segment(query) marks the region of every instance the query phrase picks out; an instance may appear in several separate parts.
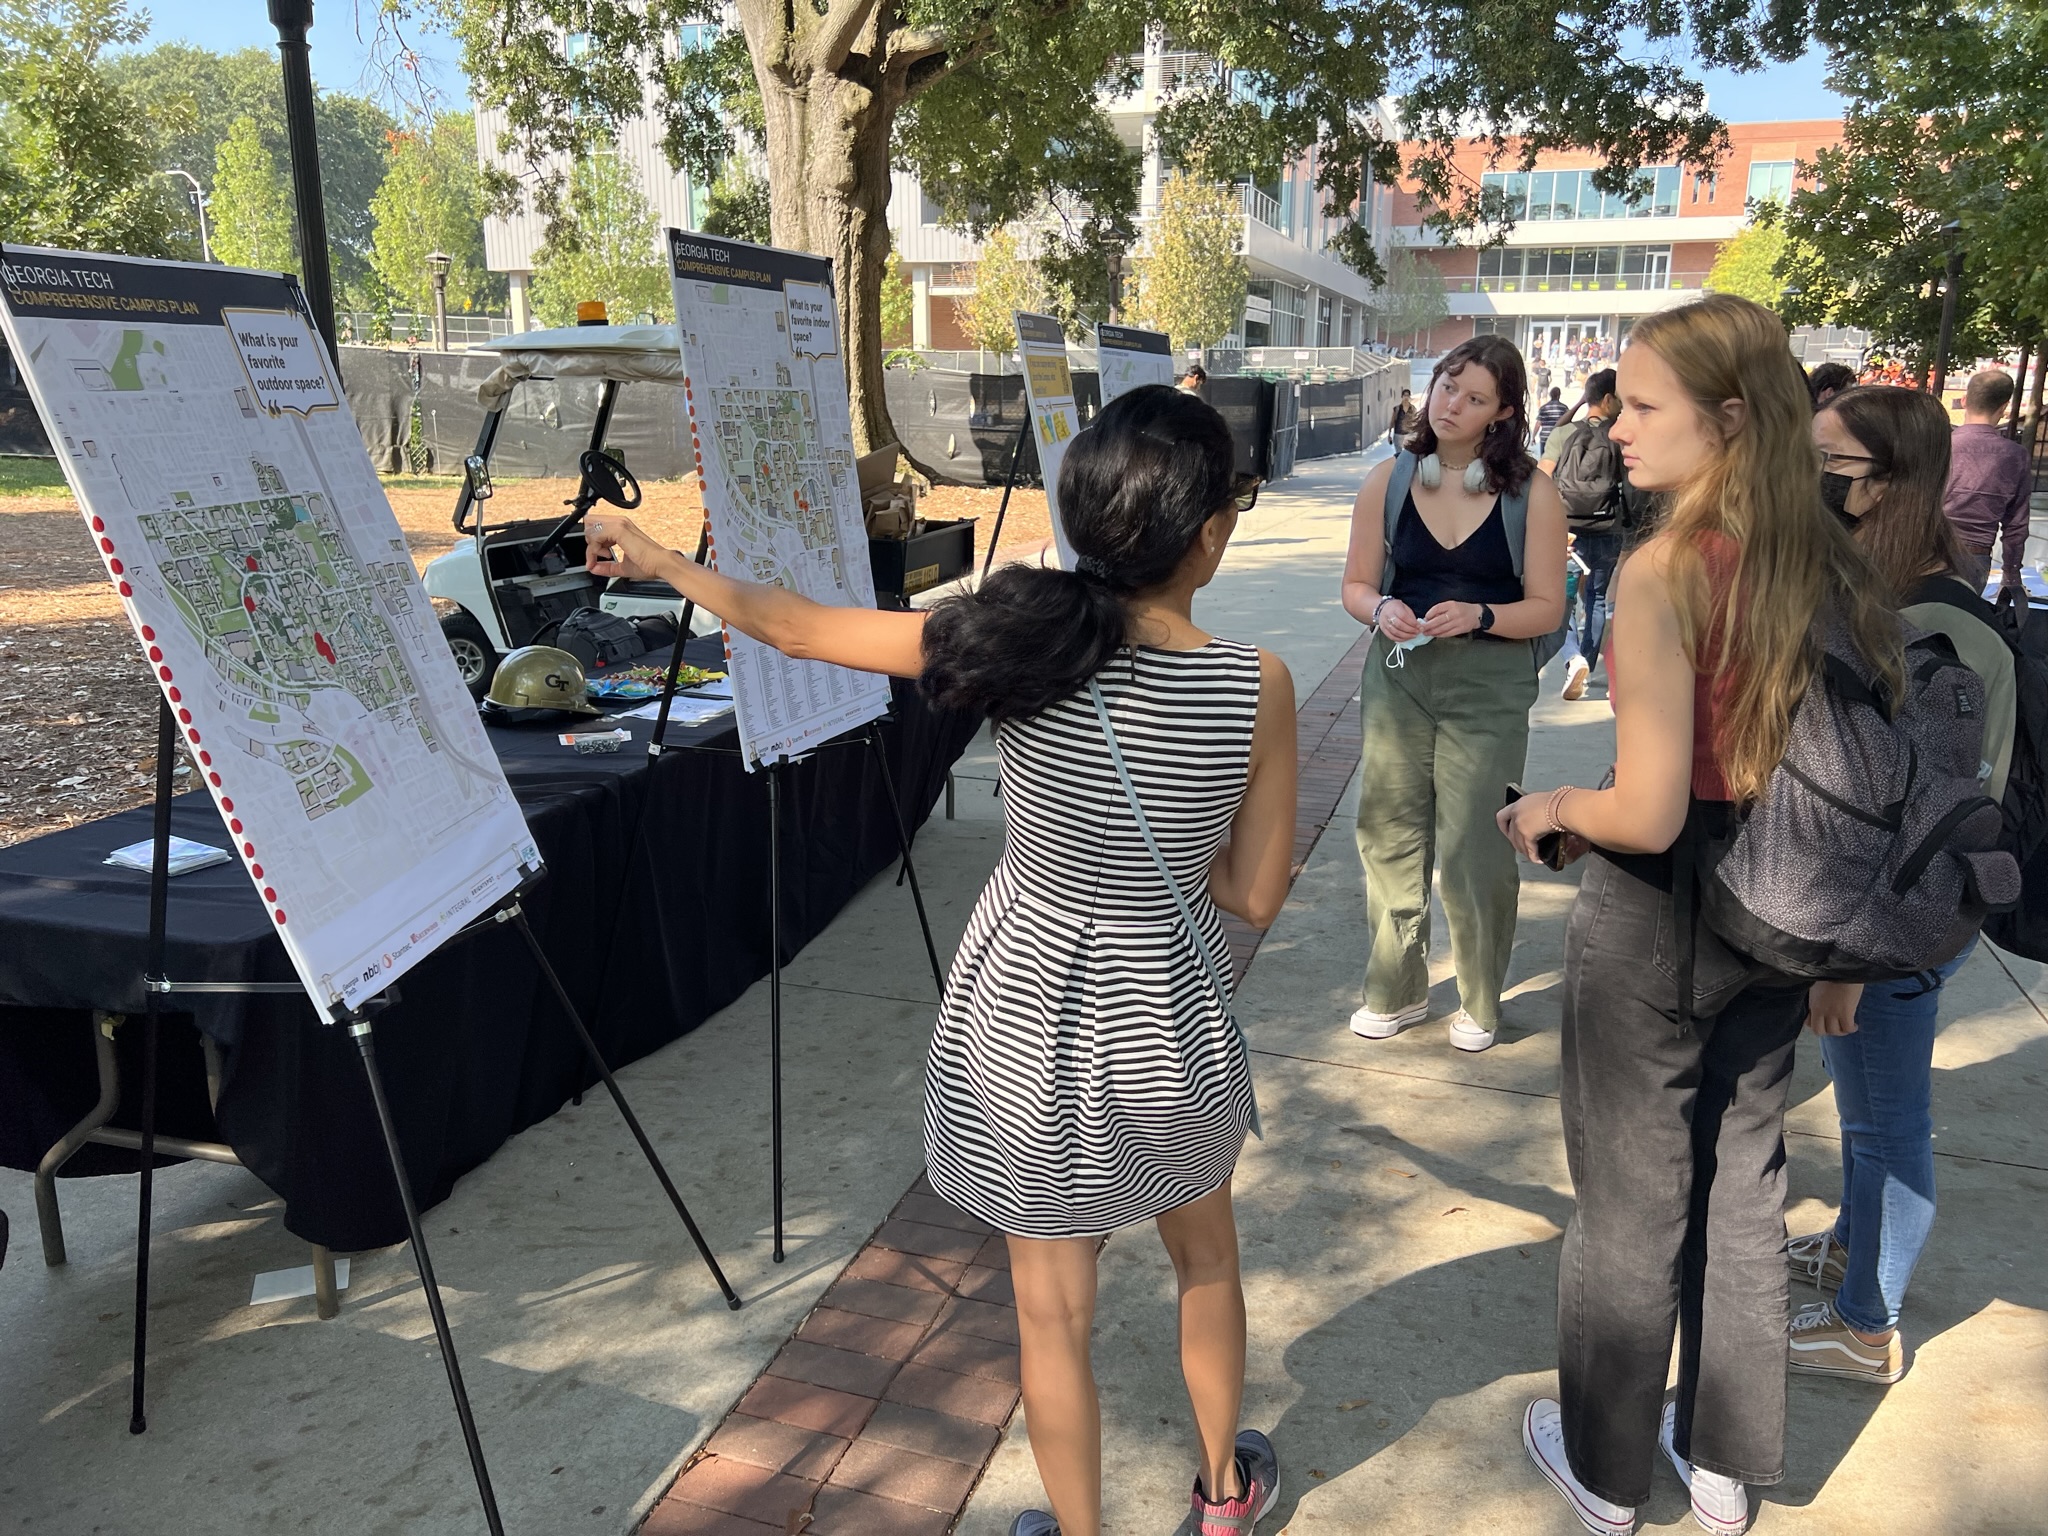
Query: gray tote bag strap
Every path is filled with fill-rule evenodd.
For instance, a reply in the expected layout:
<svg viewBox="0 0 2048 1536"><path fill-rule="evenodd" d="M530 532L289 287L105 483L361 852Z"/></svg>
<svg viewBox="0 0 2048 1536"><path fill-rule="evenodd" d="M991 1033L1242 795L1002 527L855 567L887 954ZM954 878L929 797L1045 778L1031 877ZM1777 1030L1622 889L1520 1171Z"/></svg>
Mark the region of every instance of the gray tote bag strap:
<svg viewBox="0 0 2048 1536"><path fill-rule="evenodd" d="M1221 1004L1245 1054L1248 1083L1251 1075L1248 1041L1235 1015L1232 993L1181 888L1160 851L1131 778L1098 683L1091 678L1088 687L1108 748L1109 754L1148 853L1172 897L1189 932ZM1252 1086L1251 1130L1254 1135L1264 1139L1255 1085Z"/></svg>

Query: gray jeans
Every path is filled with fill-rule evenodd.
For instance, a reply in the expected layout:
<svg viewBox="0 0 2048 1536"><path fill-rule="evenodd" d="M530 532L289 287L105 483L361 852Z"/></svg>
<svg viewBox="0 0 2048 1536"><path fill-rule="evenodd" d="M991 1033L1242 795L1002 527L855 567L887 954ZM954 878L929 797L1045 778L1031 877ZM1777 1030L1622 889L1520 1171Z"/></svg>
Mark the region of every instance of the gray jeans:
<svg viewBox="0 0 2048 1536"><path fill-rule="evenodd" d="M1563 1428L1571 1468L1589 1490L1620 1505L1637 1506L1648 1497L1674 1332L1679 1344L1676 1445L1696 1466L1750 1483L1775 1484L1783 1475L1788 1296L1783 1209L1786 1181L1782 1130L1796 1041L1806 1010L1803 985L1745 965L1701 929L1694 990L1700 1001L1687 1033L1678 1029L1677 937L1669 892L1595 853L1589 857L1567 931L1562 1034L1562 1115L1576 1205L1560 1255L1557 1329Z"/></svg>

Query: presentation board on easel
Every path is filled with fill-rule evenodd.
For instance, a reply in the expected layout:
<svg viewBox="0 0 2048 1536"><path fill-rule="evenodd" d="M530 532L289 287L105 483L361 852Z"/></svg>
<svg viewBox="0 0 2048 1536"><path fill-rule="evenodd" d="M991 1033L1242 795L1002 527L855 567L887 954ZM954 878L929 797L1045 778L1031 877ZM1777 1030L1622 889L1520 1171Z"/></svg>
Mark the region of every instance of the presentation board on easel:
<svg viewBox="0 0 2048 1536"><path fill-rule="evenodd" d="M323 1010L346 1009L389 986L445 939L517 888L539 855L444 640L297 282L278 274L207 265L0 246L0 321L151 672L308 996Z"/></svg>
<svg viewBox="0 0 2048 1536"><path fill-rule="evenodd" d="M829 260L670 228L667 239L684 372L684 405L708 524L712 565L723 574L782 586L825 604L873 608L875 599L857 478L847 390ZM724 637L743 758L749 768L797 753L884 715L892 698L886 677L786 655L727 626Z"/></svg>
<svg viewBox="0 0 2048 1536"><path fill-rule="evenodd" d="M1174 384L1174 367L1169 334L1106 322L1098 324L1096 330L1101 403L1105 406L1122 394L1148 384Z"/></svg>
<svg viewBox="0 0 2048 1536"><path fill-rule="evenodd" d="M1013 316L1024 373L1029 418L1035 438L1052 533L1060 567L1073 570L1076 558L1065 532L1058 505L1058 476L1067 446L1079 430L1079 415L1067 356L1065 335L1058 321L1049 316L1015 310Z"/></svg>

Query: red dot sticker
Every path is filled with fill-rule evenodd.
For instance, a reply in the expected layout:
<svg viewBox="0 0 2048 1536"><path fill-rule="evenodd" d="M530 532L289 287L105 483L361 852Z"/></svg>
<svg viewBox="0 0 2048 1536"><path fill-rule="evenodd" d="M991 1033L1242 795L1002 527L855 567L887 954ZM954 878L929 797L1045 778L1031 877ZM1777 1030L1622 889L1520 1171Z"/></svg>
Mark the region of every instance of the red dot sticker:
<svg viewBox="0 0 2048 1536"><path fill-rule="evenodd" d="M170 701L175 704L181 701L181 693L177 688L173 687L168 690L167 695Z"/></svg>
<svg viewBox="0 0 2048 1536"><path fill-rule="evenodd" d="M96 534L103 532L105 526L103 520L97 516L91 517L91 529Z"/></svg>
<svg viewBox="0 0 2048 1536"><path fill-rule="evenodd" d="M198 745L201 739L200 734L194 729L188 731L188 738L195 746Z"/></svg>
<svg viewBox="0 0 2048 1536"><path fill-rule="evenodd" d="M261 864L252 864L251 871L252 876L259 880L263 878L263 872Z"/></svg>
<svg viewBox="0 0 2048 1536"><path fill-rule="evenodd" d="M232 812L234 808L233 803L231 799L223 798L220 803L222 810L226 812Z"/></svg>
<svg viewBox="0 0 2048 1536"><path fill-rule="evenodd" d="M148 652L148 658L153 663L161 663L163 660L163 654L160 648L152 645Z"/></svg>
<svg viewBox="0 0 2048 1536"><path fill-rule="evenodd" d="M132 588L130 584L124 580L118 582L118 592L124 598L132 596Z"/></svg>
<svg viewBox="0 0 2048 1536"><path fill-rule="evenodd" d="M178 711L180 722L189 725L193 717L188 709L181 709Z"/></svg>
<svg viewBox="0 0 2048 1536"><path fill-rule="evenodd" d="M156 638L152 627L143 624L140 631L141 637L147 642L153 642Z"/></svg>
<svg viewBox="0 0 2048 1536"><path fill-rule="evenodd" d="M243 825L238 818L230 821L230 831L238 836L243 830Z"/></svg>
<svg viewBox="0 0 2048 1536"><path fill-rule="evenodd" d="M102 538L99 542L103 553L112 554L115 547L112 541L106 538Z"/></svg>
<svg viewBox="0 0 2048 1536"><path fill-rule="evenodd" d="M199 758L201 765L210 767L211 763L210 753L203 750L199 753Z"/></svg>
<svg viewBox="0 0 2048 1536"><path fill-rule="evenodd" d="M265 900L274 904L277 900L277 894L273 888L265 887L263 894Z"/></svg>
<svg viewBox="0 0 2048 1536"><path fill-rule="evenodd" d="M248 843L244 843L243 848L244 856L253 860L254 856L253 844ZM260 879L260 868L257 872Z"/></svg>
<svg viewBox="0 0 2048 1536"><path fill-rule="evenodd" d="M274 913L275 920L278 926L284 926L287 920L285 913L281 908Z"/></svg>
<svg viewBox="0 0 2048 1536"><path fill-rule="evenodd" d="M159 667L158 672L160 679L167 682L171 680L173 674L168 667Z"/></svg>
<svg viewBox="0 0 2048 1536"><path fill-rule="evenodd" d="M209 773L209 782L215 787L220 787L222 782L218 773Z"/></svg>
<svg viewBox="0 0 2048 1536"><path fill-rule="evenodd" d="M119 576L123 574L124 570L123 563L117 558L109 560L109 568L112 574Z"/></svg>

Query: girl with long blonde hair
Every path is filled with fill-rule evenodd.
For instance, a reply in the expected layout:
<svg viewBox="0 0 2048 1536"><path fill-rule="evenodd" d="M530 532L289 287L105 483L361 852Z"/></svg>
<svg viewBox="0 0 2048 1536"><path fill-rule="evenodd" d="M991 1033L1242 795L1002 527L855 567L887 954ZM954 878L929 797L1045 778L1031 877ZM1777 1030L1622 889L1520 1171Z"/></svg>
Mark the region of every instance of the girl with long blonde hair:
<svg viewBox="0 0 2048 1536"><path fill-rule="evenodd" d="M1807 392L1779 319L1746 299L1713 295L1639 321L1619 363L1620 414L1610 431L1635 487L1664 495L1666 523L1621 569L1608 661L1618 744L1611 786L1532 793L1500 813L1500 828L1526 857L1551 833L1590 859L1567 930L1563 991L1562 1116L1577 1204L1559 1256L1559 1398L1532 1402L1523 1421L1528 1452L1590 1530L1625 1536L1649 1490L1659 1444L1690 1492L1699 1524L1734 1536L1746 1527L1748 1486L1782 1480L1787 1328L1782 1127L1796 1038L1809 1012L1824 1021L1854 1010L1856 987L1803 983L1758 967L1694 924L1690 999L1679 998L1681 928L1698 908L1691 892L1675 890L1673 848L1760 798L1785 749L1793 713L1817 670L1816 620L1826 613L1897 695L1903 643L1888 589L1822 501ZM1676 1400L1663 1404L1675 1326L1680 1358Z"/></svg>

